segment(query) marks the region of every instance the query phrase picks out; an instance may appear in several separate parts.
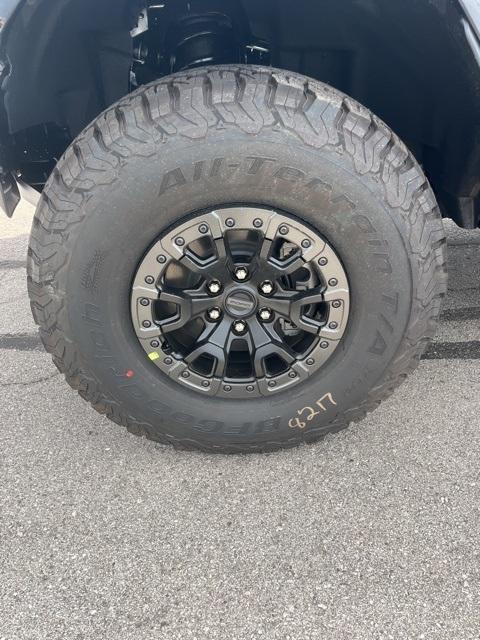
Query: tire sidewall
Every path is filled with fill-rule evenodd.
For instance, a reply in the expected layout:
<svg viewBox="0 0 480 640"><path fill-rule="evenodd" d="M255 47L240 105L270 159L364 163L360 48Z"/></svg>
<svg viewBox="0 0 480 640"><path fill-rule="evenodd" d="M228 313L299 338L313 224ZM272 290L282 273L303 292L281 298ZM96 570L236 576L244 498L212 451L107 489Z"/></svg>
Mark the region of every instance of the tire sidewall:
<svg viewBox="0 0 480 640"><path fill-rule="evenodd" d="M394 358L410 319L412 295L412 272L403 217L387 205L379 176L358 176L347 153L329 147L318 150L307 147L283 130L270 130L254 136L229 128L209 131L205 140L195 141L173 137L149 157L133 156L123 163L113 184L95 187L83 205L83 221L77 228L71 247L66 281L58 285L65 293L69 338L76 346L83 366L126 414L145 424L161 439L197 442L220 447L233 444L260 446L265 442L287 443L328 430L331 423L362 403ZM270 397L251 400L224 400L189 391L165 376L146 356L135 335L130 315L130 288L140 260L160 234L190 215L213 208L243 204L268 207L296 216L317 230L333 246L345 267L351 287L351 313L344 339L327 363L305 382Z"/></svg>

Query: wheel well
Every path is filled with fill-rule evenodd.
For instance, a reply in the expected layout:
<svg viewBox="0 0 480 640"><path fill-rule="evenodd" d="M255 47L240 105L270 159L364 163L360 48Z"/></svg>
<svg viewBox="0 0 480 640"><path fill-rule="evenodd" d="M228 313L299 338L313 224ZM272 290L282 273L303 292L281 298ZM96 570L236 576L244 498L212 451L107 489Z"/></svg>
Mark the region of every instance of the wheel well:
<svg viewBox="0 0 480 640"><path fill-rule="evenodd" d="M28 183L41 186L65 147L95 116L137 85L184 67L223 63L260 63L295 71L332 85L358 100L383 119L405 141L424 168L434 188L443 211L464 226L477 226L480 215L478 166L480 162L480 106L479 71L469 42L468 23L454 0L405 0L401 3L378 0L321 1L303 0L189 0L165 0L147 9L140 0L71 0L53 4L45 0L35 3L25 3L10 22L1 42L6 65L3 74L4 111L1 123L6 140L3 165L21 172Z"/></svg>

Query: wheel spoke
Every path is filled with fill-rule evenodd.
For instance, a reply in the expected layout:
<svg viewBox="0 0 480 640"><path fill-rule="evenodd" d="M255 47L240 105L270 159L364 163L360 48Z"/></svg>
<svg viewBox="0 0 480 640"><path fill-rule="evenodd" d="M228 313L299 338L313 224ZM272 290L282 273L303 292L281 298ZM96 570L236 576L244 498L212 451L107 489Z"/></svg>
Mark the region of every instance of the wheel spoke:
<svg viewBox="0 0 480 640"><path fill-rule="evenodd" d="M217 259L225 265L228 269L233 270L235 262L231 250L230 243L227 236L225 235L220 238L216 238L214 241L214 245L216 250Z"/></svg>
<svg viewBox="0 0 480 640"><path fill-rule="evenodd" d="M305 307L319 304L324 301L324 297L325 287L322 286L310 291L302 292L297 295L291 305L290 312L290 317L293 323L300 329L308 333L317 334L321 330L325 323L314 319L306 315L304 312Z"/></svg>
<svg viewBox="0 0 480 640"><path fill-rule="evenodd" d="M227 366L228 353L232 338L231 329L231 323L227 320L223 320L219 325L207 326L197 341L195 346L184 358L187 363L191 365L202 355L212 356L216 360L214 371L215 377L223 377Z"/></svg>
<svg viewBox="0 0 480 640"><path fill-rule="evenodd" d="M265 377L267 373L265 366L265 359L269 356L277 355L289 365L293 364L297 358L293 351L287 346L280 336L272 326L267 327L260 324L256 318L250 322L250 332L247 343L253 364L256 377Z"/></svg>
<svg viewBox="0 0 480 640"><path fill-rule="evenodd" d="M273 241L269 238L262 234L258 250L258 254L261 259L265 261L269 260L272 251Z"/></svg>
<svg viewBox="0 0 480 640"><path fill-rule="evenodd" d="M195 274L205 277L215 270L215 269L219 260L215 257L203 260L187 249L180 261L181 264Z"/></svg>
<svg viewBox="0 0 480 640"><path fill-rule="evenodd" d="M276 280L286 276L290 275L304 266L305 262L302 258L302 253L300 249L287 258L283 259L276 258L272 254L273 241L264 236L261 241L257 254L252 261L252 272L259 276L258 281L263 280Z"/></svg>
<svg viewBox="0 0 480 640"><path fill-rule="evenodd" d="M304 324L302 319L304 316L303 311L304 307L317 304L323 302L323 295L324 287L320 287L310 291L301 292L280 290L278 294L270 298L264 298L263 303L285 319L293 321L298 327L310 332L316 333L321 325L317 328L317 323L306 320Z"/></svg>
<svg viewBox="0 0 480 640"><path fill-rule="evenodd" d="M288 291L281 289L278 294L271 297L262 296L262 305L266 306L285 319L290 319L292 305L299 293L295 291Z"/></svg>
<svg viewBox="0 0 480 640"><path fill-rule="evenodd" d="M294 254L288 258L284 260L279 260L272 258L270 259L269 264L278 276L275 277L283 277L289 275L297 271L304 266L304 262L301 257L301 251L299 251Z"/></svg>
<svg viewBox="0 0 480 640"><path fill-rule="evenodd" d="M296 318L291 317L296 327L308 333L316 335L320 332L325 325L324 321L320 321L309 317L303 314Z"/></svg>
<svg viewBox="0 0 480 640"><path fill-rule="evenodd" d="M183 316L177 312L174 316L158 321L158 325L164 335L175 331L183 327L187 324L188 320Z"/></svg>
<svg viewBox="0 0 480 640"><path fill-rule="evenodd" d="M227 238L214 239L215 255L205 259L200 258L187 248L180 262L191 272L204 278L217 279L224 281L228 279L234 267L234 261Z"/></svg>
<svg viewBox="0 0 480 640"><path fill-rule="evenodd" d="M176 313L172 316L162 320L158 323L164 333L175 331L185 326L187 323L206 312L209 308L215 306L220 300L219 296L212 297L200 290L189 290L181 292L165 289L160 292L159 301L174 304L178 307Z"/></svg>

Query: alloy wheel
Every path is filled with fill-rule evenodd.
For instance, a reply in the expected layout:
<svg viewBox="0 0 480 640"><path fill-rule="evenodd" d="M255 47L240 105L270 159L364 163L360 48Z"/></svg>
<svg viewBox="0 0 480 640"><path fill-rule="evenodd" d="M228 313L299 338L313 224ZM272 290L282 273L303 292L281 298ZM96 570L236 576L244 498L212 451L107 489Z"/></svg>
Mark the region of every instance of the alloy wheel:
<svg viewBox="0 0 480 640"><path fill-rule="evenodd" d="M230 207L199 214L178 225L159 238L141 261L134 279L131 294L131 312L135 332L149 359L165 374L180 384L207 395L240 398L267 396L297 385L321 368L332 355L344 335L349 316L350 296L347 276L335 251L321 235L292 216L272 210L254 207Z"/></svg>

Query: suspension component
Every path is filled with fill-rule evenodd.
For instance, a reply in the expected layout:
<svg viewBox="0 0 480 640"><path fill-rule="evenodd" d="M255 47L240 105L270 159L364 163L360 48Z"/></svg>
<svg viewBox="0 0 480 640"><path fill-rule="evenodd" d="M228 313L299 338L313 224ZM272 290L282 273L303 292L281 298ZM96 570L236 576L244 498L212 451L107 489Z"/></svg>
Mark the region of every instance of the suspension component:
<svg viewBox="0 0 480 640"><path fill-rule="evenodd" d="M142 11L139 17L137 26L132 32L134 47L134 63L132 69L132 86L138 86L172 73L205 65L211 65L241 63L270 65L270 52L268 44L253 38L246 13L240 0L163 0L163 2L153 4Z"/></svg>

